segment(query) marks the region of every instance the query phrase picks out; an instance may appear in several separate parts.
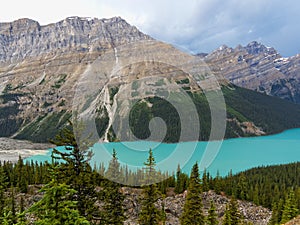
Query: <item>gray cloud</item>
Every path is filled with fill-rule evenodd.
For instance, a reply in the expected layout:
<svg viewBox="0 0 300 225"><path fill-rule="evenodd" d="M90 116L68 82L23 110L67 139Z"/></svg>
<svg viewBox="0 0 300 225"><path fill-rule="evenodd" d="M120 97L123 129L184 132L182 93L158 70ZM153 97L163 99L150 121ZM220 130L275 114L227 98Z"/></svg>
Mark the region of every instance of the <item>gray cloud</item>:
<svg viewBox="0 0 300 225"><path fill-rule="evenodd" d="M276 48L282 55L293 55L300 52L300 32L299 28L300 16L298 12L300 11L300 2L289 0L228 0L224 1L220 0L192 0L188 1L160 0L133 0L129 1L113 0L99 3L102 8L119 15L123 17L143 31L158 39L187 48L194 52L208 52L224 44L234 47L239 44L246 44L251 41L255 40L260 41L265 44Z"/></svg>
<svg viewBox="0 0 300 225"><path fill-rule="evenodd" d="M15 0L10 0L2 4L0 10L0 21L9 21L24 17L32 18L43 24L52 22L56 22L69 16L88 16L101 18L106 17L121 16L130 23L137 26L142 31L160 40L165 41L189 50L195 53L200 52L209 52L217 48L223 44L234 47L239 44L246 44L251 41L255 40L260 41L266 45L275 47L282 55L286 56L293 55L300 52L300 1L290 0L192 0L185 1L181 0L63 0L53 0L42 5L39 0L29 0L25 1Z"/></svg>

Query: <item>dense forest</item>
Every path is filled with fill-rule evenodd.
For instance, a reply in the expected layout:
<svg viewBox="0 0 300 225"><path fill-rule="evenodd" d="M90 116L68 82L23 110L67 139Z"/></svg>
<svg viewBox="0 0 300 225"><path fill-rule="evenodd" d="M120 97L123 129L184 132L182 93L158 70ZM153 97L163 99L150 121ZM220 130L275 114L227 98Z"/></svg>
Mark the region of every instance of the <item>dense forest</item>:
<svg viewBox="0 0 300 225"><path fill-rule="evenodd" d="M200 174L197 163L193 166L190 176L181 172L180 166L174 175L162 174L155 170L155 158L150 148L149 157L145 161L143 170L134 172L121 168L115 150L108 167L91 168L89 161L92 155L87 146L82 149L77 144L72 131L66 128L51 142L59 146L67 146L64 152L53 150L52 163L25 162L21 157L16 164L8 162L1 162L0 167L0 224L122 224L125 220L123 204L124 196L120 189L123 185L113 181L128 179L127 182L138 178L145 181L145 185L141 186L140 202L142 206L139 215L139 224L164 224L165 218L163 209L155 208L155 202L166 194L169 189L173 189L178 195L188 189L183 212L180 218L181 224L218 224L213 201L208 215L203 215L201 193L212 189L217 193L228 196L231 200L226 209L222 224L245 224L237 206L236 199L251 201L258 205L270 208L273 212L270 224L280 224L288 221L300 213L300 163L255 168L235 175L230 173L225 177L212 177L206 170ZM40 187L41 197L28 204L20 193L30 193L34 185ZM152 182L159 176L162 181L158 183ZM97 203L101 202L101 208Z"/></svg>
<svg viewBox="0 0 300 225"><path fill-rule="evenodd" d="M278 133L284 130L294 128L300 126L300 109L299 105L274 97L269 96L232 85L222 87L222 92L226 103L227 119L225 138L231 138L255 135L250 133L244 133L241 126L237 124L236 120L240 123L250 121L263 130L267 134L271 134ZM136 137L143 139L149 138L150 132L148 124L152 118L159 117L163 119L167 126L167 132L163 142L178 142L180 137L181 123L178 113L172 105L165 100L157 97L140 100L131 110L130 119L130 125L132 130ZM208 141L211 129L211 118L210 107L206 97L203 93L199 92L198 93L186 91L192 100L197 110L199 117L200 131L199 140L204 141ZM184 140L187 141L196 141L194 140ZM190 108L186 107L187 111Z"/></svg>

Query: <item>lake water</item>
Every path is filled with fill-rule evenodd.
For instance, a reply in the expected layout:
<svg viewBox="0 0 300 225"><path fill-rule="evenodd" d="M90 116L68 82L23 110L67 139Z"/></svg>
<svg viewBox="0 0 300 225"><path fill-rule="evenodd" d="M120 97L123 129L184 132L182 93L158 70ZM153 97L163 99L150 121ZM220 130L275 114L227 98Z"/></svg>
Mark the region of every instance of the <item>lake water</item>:
<svg viewBox="0 0 300 225"><path fill-rule="evenodd" d="M111 158L111 154L114 148L117 152L117 156L122 165L127 165L129 169L141 168L148 157L148 150L152 148L157 165L157 169L165 171L176 171L177 165L180 164L184 172L189 173L191 168L196 161L200 163L202 171L204 167L214 176L219 171L220 175L227 175L230 170L234 173L240 172L253 167L279 164L283 164L300 161L300 129L292 129L279 134L260 137L243 138L229 139L222 142L189 142L174 144L159 143L142 141L136 142L102 143L97 143L93 148L94 156L91 161L91 165L103 163L106 165ZM50 160L51 151L50 149L47 155L36 155L26 159L28 160L41 161ZM207 155L203 158L203 154ZM218 144L221 147L218 149Z"/></svg>

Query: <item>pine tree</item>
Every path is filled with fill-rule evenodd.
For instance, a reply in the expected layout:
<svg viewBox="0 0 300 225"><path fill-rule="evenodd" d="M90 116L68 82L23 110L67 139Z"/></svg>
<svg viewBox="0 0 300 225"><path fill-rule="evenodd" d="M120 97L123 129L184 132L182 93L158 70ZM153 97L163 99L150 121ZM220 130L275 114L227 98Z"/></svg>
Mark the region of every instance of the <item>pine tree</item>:
<svg viewBox="0 0 300 225"><path fill-rule="evenodd" d="M225 213L224 219L222 225L232 225L231 216L230 212L229 205L226 205L226 209L224 215Z"/></svg>
<svg viewBox="0 0 300 225"><path fill-rule="evenodd" d="M283 210L281 223L285 223L294 218L298 214L298 210L296 201L294 193L295 192L291 189L288 194L286 198Z"/></svg>
<svg viewBox="0 0 300 225"><path fill-rule="evenodd" d="M202 211L203 205L202 206L201 188L199 174L198 164L197 163L193 166L189 182L189 185L186 200L184 205L183 212L180 218L180 221L182 225L191 225L189 224L200 225L205 224L205 218Z"/></svg>
<svg viewBox="0 0 300 225"><path fill-rule="evenodd" d="M221 190L221 178L218 170L215 178L214 181L214 191L217 193L215 194L220 194Z"/></svg>
<svg viewBox="0 0 300 225"><path fill-rule="evenodd" d="M258 184L256 184L254 189L253 196L253 202L257 205L259 205L260 201L259 203L259 188Z"/></svg>
<svg viewBox="0 0 300 225"><path fill-rule="evenodd" d="M17 175L17 186L22 193L27 193L28 186L26 176L25 170L25 166L22 158L20 155L18 161L16 165Z"/></svg>
<svg viewBox="0 0 300 225"><path fill-rule="evenodd" d="M104 203L105 203L104 208L103 216L105 223L105 224L118 225L123 225L124 221L125 221L124 210L122 206L125 197L120 191L121 186L118 182L122 181L122 175L120 172L120 166L115 149L113 151L113 157L109 164L109 166L105 176L108 180L106 181L104 191L103 189Z"/></svg>
<svg viewBox="0 0 300 225"><path fill-rule="evenodd" d="M279 219L279 215L278 204L275 202L274 201L272 208L272 216L268 224L271 225L275 225L280 221Z"/></svg>
<svg viewBox="0 0 300 225"><path fill-rule="evenodd" d="M226 207L225 216L223 223L223 225L237 225L241 223L241 217L242 217L238 209L237 200L236 202L235 198L232 198L229 203Z"/></svg>
<svg viewBox="0 0 300 225"><path fill-rule="evenodd" d="M242 200L246 200L247 196L246 197L247 189L247 184L246 180L247 181L246 177L244 173L241 173L239 177L237 188L237 198L238 198Z"/></svg>
<svg viewBox="0 0 300 225"><path fill-rule="evenodd" d="M155 161L152 150L150 148L149 155L147 162L143 163L146 167L146 181L145 181L147 185L143 187L143 190L141 200L141 204L142 208L139 214L139 224L142 225L158 225L162 217L162 214L160 210L155 207L155 202L158 200L159 196L159 192L158 192L156 184L155 183L154 184L156 171L155 170Z"/></svg>
<svg viewBox="0 0 300 225"><path fill-rule="evenodd" d="M204 192L205 192L209 191L210 187L209 189L209 177L207 173L206 168L203 173L202 180L202 188Z"/></svg>
<svg viewBox="0 0 300 225"><path fill-rule="evenodd" d="M186 189L188 185L188 176L185 174L181 172L181 169L179 164L177 169L176 176L176 181L175 188L174 190L176 194L178 194L183 193Z"/></svg>
<svg viewBox="0 0 300 225"><path fill-rule="evenodd" d="M210 207L208 211L207 221L207 225L218 225L217 215L216 213L216 209L214 204L212 200L210 203Z"/></svg>
<svg viewBox="0 0 300 225"><path fill-rule="evenodd" d="M58 146L64 146L65 151L60 151L54 148L52 157L59 160L63 164L60 168L60 179L77 192L73 196L73 200L77 202L77 208L81 215L91 221L99 217L99 209L95 205L95 203L99 197L96 191L96 186L93 180L93 174L89 162L93 154L90 148L92 144L90 136L85 138L81 138L80 143L77 143L76 136L71 128L66 127L60 131L58 135L56 135L55 139L50 141L52 143ZM69 121L70 125L77 131L77 136L81 136L84 131L84 127L79 121L73 124Z"/></svg>
<svg viewBox="0 0 300 225"><path fill-rule="evenodd" d="M5 193L7 186L8 183L5 181L7 180L3 169L2 165L0 165L0 218L3 217L5 205L6 198L5 197ZM1 218L0 221L1 223Z"/></svg>
<svg viewBox="0 0 300 225"><path fill-rule="evenodd" d="M57 166L50 170L51 176L51 181L43 187L40 191L44 193L43 198L32 206L29 208L28 212L32 213L39 219L33 224L40 225L46 225L50 224L57 225L72 225L76 224L84 225L88 225L90 224L84 217L80 216L78 209L77 211L76 201L72 201L71 198L76 192L73 188L72 190L68 185L59 182L57 178L58 176Z"/></svg>

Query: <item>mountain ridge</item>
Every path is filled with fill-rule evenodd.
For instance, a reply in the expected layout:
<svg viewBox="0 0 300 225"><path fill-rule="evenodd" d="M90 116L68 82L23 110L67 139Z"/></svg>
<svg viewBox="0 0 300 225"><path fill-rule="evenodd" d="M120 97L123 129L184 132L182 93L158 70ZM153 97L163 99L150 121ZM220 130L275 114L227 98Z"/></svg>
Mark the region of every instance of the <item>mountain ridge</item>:
<svg viewBox="0 0 300 225"><path fill-rule="evenodd" d="M206 55L204 54L198 54L211 68L214 73L218 74L220 73L231 82L239 86L253 90L273 96L279 97L283 99L297 103L300 103L300 54L286 58L281 56L274 48L266 46L260 43L254 41L245 46L238 45L237 47L233 48L224 45L212 52Z"/></svg>
<svg viewBox="0 0 300 225"><path fill-rule="evenodd" d="M233 51L225 46L205 57L206 64L199 58L181 52L170 45L155 40L142 32L119 17L108 19L70 17L55 23L43 26L36 21L28 19L22 19L9 23L0 23L0 136L43 141L54 136L58 130L65 126L66 122L72 115L72 106L78 82L84 73L89 78L89 70L97 60L104 60L108 67L116 68L112 65L119 65L113 73L104 67L102 77L91 80L90 85L104 84L93 99L86 99L87 104L82 106L89 110L92 105L101 106L93 110L97 112L98 132L107 140L115 135L110 129L115 116L123 117L122 111L117 111L115 97L125 93L120 90L132 83L130 99L134 99L142 91L147 89L151 97L156 96L152 93L154 85L157 90L165 88L167 84L175 85L189 94L198 94L191 97L198 105L198 110L203 110L207 114L211 113L201 93L201 89L205 86L212 90L216 88L229 87L229 82L223 76L213 54L228 54ZM228 121L228 137L233 137L247 135L259 135L264 134L266 130L272 133L297 126L296 117L286 125L280 125L284 120L283 115L277 115L277 130L268 130L268 124L261 124L257 118L245 110L242 115L231 106ZM249 46L248 51L259 55L267 51L275 53L273 49L266 49L262 46ZM191 71L198 72L197 78L178 67L183 60L190 60L187 64ZM241 104L246 106L245 102L234 94L236 88L231 88L233 93L227 91L229 98L237 98ZM242 91L246 97L261 98L255 92ZM298 107L286 103L280 103L290 109L292 116ZM148 115L150 119L155 115L145 108L149 114L138 111L136 115ZM139 82L147 78L149 82L136 87L135 81ZM160 100L156 101L160 110L164 111ZM263 102L275 109L272 105L273 100ZM142 130L148 133L147 123ZM140 118L136 118L136 125L140 124ZM135 59L135 64L127 61L131 59ZM204 140L208 139L209 134L205 133ZM173 64L168 62L173 58ZM150 97L148 104L152 105ZM217 81L218 85L211 85ZM208 130L209 125L204 121L206 125ZM152 57L156 56L156 62ZM208 114L206 120L210 120ZM155 83L151 78L155 78Z"/></svg>

